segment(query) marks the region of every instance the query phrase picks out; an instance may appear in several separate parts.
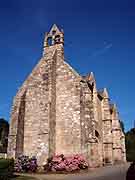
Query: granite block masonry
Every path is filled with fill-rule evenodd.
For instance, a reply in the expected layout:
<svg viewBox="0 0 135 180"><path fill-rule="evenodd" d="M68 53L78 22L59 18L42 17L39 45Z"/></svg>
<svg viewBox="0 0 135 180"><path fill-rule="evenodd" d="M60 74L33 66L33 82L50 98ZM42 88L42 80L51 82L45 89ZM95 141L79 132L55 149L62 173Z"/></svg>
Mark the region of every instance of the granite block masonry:
<svg viewBox="0 0 135 180"><path fill-rule="evenodd" d="M47 158L55 154L73 155L74 154L83 154L89 162L90 167L97 167L106 164L112 164L116 162L126 162L125 147L125 137L122 131L120 124L117 108L115 104L110 104L109 96L106 88L99 91L96 86L96 81L93 73L83 76L79 75L65 60L64 55L64 32L61 30L54 24L49 33L46 33L44 43L43 56L32 72L24 82L17 93L13 101L10 125L10 129L8 145L8 156L15 158L22 154L32 156L32 155L36 156L40 165L46 162Z"/></svg>

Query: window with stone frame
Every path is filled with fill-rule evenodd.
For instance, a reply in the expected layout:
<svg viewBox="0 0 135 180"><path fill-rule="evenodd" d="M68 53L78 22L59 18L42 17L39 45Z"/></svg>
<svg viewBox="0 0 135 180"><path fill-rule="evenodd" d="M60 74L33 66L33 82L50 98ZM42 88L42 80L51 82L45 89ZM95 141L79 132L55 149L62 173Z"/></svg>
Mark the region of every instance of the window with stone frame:
<svg viewBox="0 0 135 180"><path fill-rule="evenodd" d="M56 35L55 38L55 44L59 44L60 42L60 35Z"/></svg>
<svg viewBox="0 0 135 180"><path fill-rule="evenodd" d="M50 46L52 45L52 37L48 37L47 40L47 45Z"/></svg>

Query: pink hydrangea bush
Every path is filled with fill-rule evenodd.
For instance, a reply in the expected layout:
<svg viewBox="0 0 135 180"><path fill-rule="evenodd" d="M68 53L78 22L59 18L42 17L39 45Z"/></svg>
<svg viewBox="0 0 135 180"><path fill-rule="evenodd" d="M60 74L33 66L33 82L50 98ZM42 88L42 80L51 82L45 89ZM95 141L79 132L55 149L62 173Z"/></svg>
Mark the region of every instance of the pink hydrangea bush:
<svg viewBox="0 0 135 180"><path fill-rule="evenodd" d="M44 170L47 171L53 171L51 172L62 171L71 172L83 169L87 169L88 168L88 164L84 157L83 156L78 154L76 155L69 156L65 156L62 154L60 155L56 155L48 159L47 163L48 164L44 165Z"/></svg>

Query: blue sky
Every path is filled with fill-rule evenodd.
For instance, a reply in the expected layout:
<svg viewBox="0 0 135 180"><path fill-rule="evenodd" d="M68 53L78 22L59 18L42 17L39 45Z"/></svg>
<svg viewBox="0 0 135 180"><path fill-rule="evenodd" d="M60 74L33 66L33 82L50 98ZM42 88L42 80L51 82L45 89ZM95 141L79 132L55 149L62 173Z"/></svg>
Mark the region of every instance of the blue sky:
<svg viewBox="0 0 135 180"><path fill-rule="evenodd" d="M64 29L65 35L65 55L67 60L80 74L84 75L92 71L94 72L97 82L97 87L99 88L107 87L112 101L116 103L119 109L120 117L124 122L126 130L131 128L135 119L135 105L134 107L135 97L134 93L135 91L135 33L135 6L134 1L130 0L79 0L75 1L71 0L58 0L60 1L52 0L53 1L45 0L4 0L0 2L0 83L0 117L3 117L9 120L11 106L12 100L22 83L37 63L42 54L42 49L45 31L48 31L54 22Z"/></svg>

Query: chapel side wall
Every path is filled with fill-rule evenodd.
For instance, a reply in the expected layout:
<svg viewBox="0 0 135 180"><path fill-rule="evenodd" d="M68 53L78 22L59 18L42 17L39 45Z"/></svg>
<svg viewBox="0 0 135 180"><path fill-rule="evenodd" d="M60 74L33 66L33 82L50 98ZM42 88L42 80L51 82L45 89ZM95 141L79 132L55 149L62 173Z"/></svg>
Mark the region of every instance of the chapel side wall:
<svg viewBox="0 0 135 180"><path fill-rule="evenodd" d="M80 84L79 76L67 63L63 61L64 59L62 52L58 50L57 53L56 84L56 155L58 152L58 154L62 153L66 155L76 154L77 153L81 153L81 147L80 136L81 138L80 129Z"/></svg>

